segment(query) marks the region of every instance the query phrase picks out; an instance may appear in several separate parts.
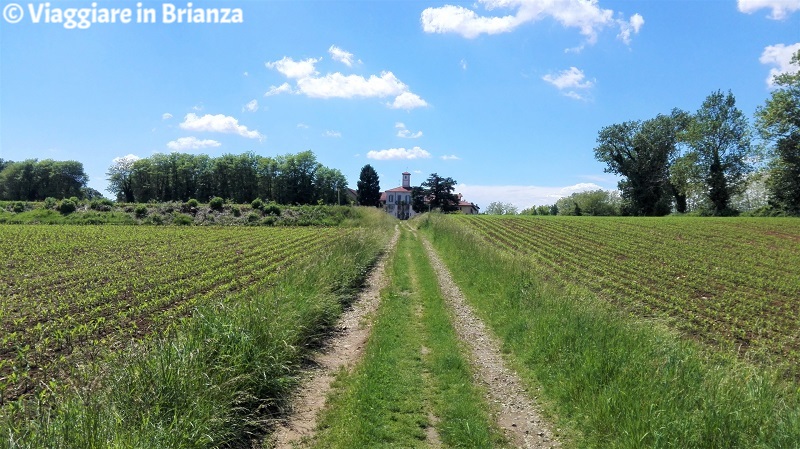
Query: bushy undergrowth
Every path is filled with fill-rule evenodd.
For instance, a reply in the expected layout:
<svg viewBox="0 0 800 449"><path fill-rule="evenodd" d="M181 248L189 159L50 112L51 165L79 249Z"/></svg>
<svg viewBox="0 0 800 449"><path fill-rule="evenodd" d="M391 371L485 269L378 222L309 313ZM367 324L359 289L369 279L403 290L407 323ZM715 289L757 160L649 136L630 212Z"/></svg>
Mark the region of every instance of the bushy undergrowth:
<svg viewBox="0 0 800 449"><path fill-rule="evenodd" d="M139 204L113 203L108 200L95 200L88 202L66 199L59 202L55 200L37 203L33 202L9 202L0 204L0 223L22 224L121 224L223 226L236 225L253 226L337 226L349 220L360 220L362 215L358 207L317 205L313 206L283 206L258 200L248 205L227 204L220 198L214 198L211 203L204 205L191 198L187 203L157 203Z"/></svg>
<svg viewBox="0 0 800 449"><path fill-rule="evenodd" d="M68 385L26 402L17 403L0 410L0 448L68 447L73 448L154 448L246 447L250 439L263 435L271 419L281 411L296 380L297 370L309 347L316 346L365 278L369 268L391 233L387 226L354 231L305 264L289 270L275 286L255 286L239 296L220 300L195 312L192 317L179 323L164 338L135 344L119 354L102 354ZM388 220L372 218L388 225Z"/></svg>
<svg viewBox="0 0 800 449"><path fill-rule="evenodd" d="M477 238L452 219L442 216L426 216L420 224L443 256L455 278L469 300L503 342L504 350L510 352L518 371L533 389L541 385L544 398L554 405L548 410L566 427L571 429L578 447L650 447L733 448L799 447L800 443L800 401L796 384L788 384L774 372L749 365L734 358L699 346L656 323L628 316L595 298L580 286L556 287L543 281L530 261L490 248L474 249Z"/></svg>

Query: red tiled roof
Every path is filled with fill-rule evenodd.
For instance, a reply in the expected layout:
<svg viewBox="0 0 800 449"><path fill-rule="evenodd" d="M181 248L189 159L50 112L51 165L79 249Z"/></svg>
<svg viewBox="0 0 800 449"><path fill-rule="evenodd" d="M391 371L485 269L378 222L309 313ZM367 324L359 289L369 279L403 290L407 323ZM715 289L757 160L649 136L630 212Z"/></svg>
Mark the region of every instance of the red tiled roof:
<svg viewBox="0 0 800 449"><path fill-rule="evenodd" d="M387 192L411 192L412 189L410 187L408 188L404 187L400 186L402 187L398 187L391 189L387 190Z"/></svg>

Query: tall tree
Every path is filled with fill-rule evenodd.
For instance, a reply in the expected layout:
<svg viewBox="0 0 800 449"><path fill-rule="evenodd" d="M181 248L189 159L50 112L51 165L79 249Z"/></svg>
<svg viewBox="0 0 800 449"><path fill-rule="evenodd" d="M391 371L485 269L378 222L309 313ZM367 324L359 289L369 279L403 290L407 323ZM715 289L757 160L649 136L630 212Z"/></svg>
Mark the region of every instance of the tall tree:
<svg viewBox="0 0 800 449"><path fill-rule="evenodd" d="M436 173L432 173L426 181L421 184L424 195L431 209L438 209L443 212L452 212L458 210L458 197L452 193L455 188L456 181L449 177L445 178L441 177Z"/></svg>
<svg viewBox="0 0 800 449"><path fill-rule="evenodd" d="M359 205L378 207L381 195L379 177L375 169L369 164L362 167L357 185L357 199Z"/></svg>
<svg viewBox="0 0 800 449"><path fill-rule="evenodd" d="M517 215L517 207L511 203L499 202L491 202L487 207L484 214L491 215Z"/></svg>
<svg viewBox="0 0 800 449"><path fill-rule="evenodd" d="M632 215L665 215L670 212L672 192L669 176L669 167L671 159L675 156L680 134L685 124L685 113L675 109L671 115L661 115L646 121L631 121L602 128L597 139L598 145L594 150L596 159L607 164L606 172L618 174L626 178L618 182L623 200L623 212Z"/></svg>
<svg viewBox="0 0 800 449"><path fill-rule="evenodd" d="M113 159L112 164L107 173L108 186L107 191L115 195L118 201L131 202L135 202L132 177L133 165L135 161L139 159L137 156L130 154L126 156Z"/></svg>
<svg viewBox="0 0 800 449"><path fill-rule="evenodd" d="M726 94L716 91L708 96L692 119L687 133L688 143L692 150L697 153L698 165L706 185L706 194L715 215L722 215L730 213L729 202L733 195L742 191L746 186L746 175L752 171L748 158L754 155L751 143L750 127L744 114L736 107L735 98L730 91Z"/></svg>
<svg viewBox="0 0 800 449"><path fill-rule="evenodd" d="M791 63L798 71L780 74L774 77L774 85L779 88L773 92L763 107L759 107L756 112L756 127L764 140L773 144L773 157L770 163L770 172L767 182L767 186L770 204L777 209L791 215L800 215L800 50L792 56Z"/></svg>

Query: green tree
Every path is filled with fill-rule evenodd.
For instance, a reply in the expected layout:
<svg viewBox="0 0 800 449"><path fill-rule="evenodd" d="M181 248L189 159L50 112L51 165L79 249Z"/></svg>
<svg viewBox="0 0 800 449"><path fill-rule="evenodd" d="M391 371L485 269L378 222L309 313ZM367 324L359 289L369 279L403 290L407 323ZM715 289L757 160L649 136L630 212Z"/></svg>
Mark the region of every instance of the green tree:
<svg viewBox="0 0 800 449"><path fill-rule="evenodd" d="M431 209L438 209L443 212L452 212L458 210L458 197L452 193L455 188L456 181L449 177L445 178L441 177L436 173L432 173L426 181L422 183L423 191L425 197Z"/></svg>
<svg viewBox="0 0 800 449"><path fill-rule="evenodd" d="M698 165L706 186L706 194L712 208L711 212L716 215L724 215L733 212L729 207L729 202L732 196L744 190L746 177L753 169L747 159L754 155L751 143L750 127L745 116L735 105L735 98L730 91L726 94L716 91L708 96L691 120L687 134L687 141L691 149L697 153Z"/></svg>
<svg viewBox="0 0 800 449"><path fill-rule="evenodd" d="M672 192L669 176L670 161L675 156L681 133L685 125L685 113L675 109L671 115L661 115L646 121L631 121L602 128L597 139L598 145L594 150L596 159L607 164L606 172L617 174L626 177L618 183L624 204L624 212L631 215L641 215L652 216L665 215L670 212Z"/></svg>
<svg viewBox="0 0 800 449"><path fill-rule="evenodd" d="M484 214L491 215L517 215L517 207L510 203L498 202L491 202L487 207Z"/></svg>
<svg viewBox="0 0 800 449"><path fill-rule="evenodd" d="M381 195L379 177L377 171L370 165L368 164L362 167L357 185L357 199L359 205L376 207L379 206L380 198Z"/></svg>
<svg viewBox="0 0 800 449"><path fill-rule="evenodd" d="M762 138L773 145L769 176L766 182L770 205L776 209L791 215L800 215L800 50L793 55L790 63L799 70L793 73L784 73L774 77L774 84L779 88L773 92L763 107L759 107L756 112L756 126Z"/></svg>
<svg viewBox="0 0 800 449"><path fill-rule="evenodd" d="M421 213L425 212L429 210L429 206L425 202L426 195L425 193L425 189L420 186L413 186L411 191L412 205L411 203L412 210L417 213Z"/></svg>
<svg viewBox="0 0 800 449"><path fill-rule="evenodd" d="M343 191L347 185L346 179L340 170L321 166L316 169L315 184L315 188L317 200L327 204L342 204L346 203L346 197Z"/></svg>
<svg viewBox="0 0 800 449"><path fill-rule="evenodd" d="M133 163L140 159L136 156L130 154L126 156L114 158L106 174L108 181L108 187L106 190L116 196L117 201L123 201L127 203L132 203L135 199L133 195L133 181L132 177L133 169Z"/></svg>

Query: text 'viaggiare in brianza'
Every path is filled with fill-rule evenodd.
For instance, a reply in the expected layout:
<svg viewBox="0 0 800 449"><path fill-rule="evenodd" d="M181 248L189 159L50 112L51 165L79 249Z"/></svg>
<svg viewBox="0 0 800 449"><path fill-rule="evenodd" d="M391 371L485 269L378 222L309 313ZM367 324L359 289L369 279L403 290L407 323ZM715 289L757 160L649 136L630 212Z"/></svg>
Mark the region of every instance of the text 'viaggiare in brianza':
<svg viewBox="0 0 800 449"><path fill-rule="evenodd" d="M47 2L26 4L10 3L3 8L3 18L7 23L56 24L68 29L86 29L96 24L202 24L235 24L244 22L244 13L241 8L229 7L204 8L195 6L190 2L183 5L164 3L157 8L151 7L144 7L142 2L136 3L135 7L104 7L93 1L89 7L62 7Z"/></svg>

